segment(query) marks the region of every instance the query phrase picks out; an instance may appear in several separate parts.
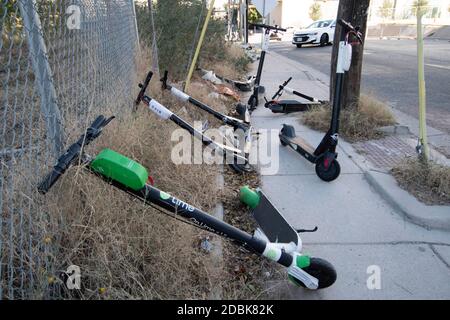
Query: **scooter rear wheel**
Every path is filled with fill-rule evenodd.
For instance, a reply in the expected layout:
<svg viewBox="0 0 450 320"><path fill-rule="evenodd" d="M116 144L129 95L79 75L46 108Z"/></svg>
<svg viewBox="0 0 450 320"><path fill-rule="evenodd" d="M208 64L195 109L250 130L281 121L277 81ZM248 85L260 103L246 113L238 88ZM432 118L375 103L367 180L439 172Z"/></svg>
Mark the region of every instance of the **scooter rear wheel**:
<svg viewBox="0 0 450 320"><path fill-rule="evenodd" d="M335 269L332 264L325 260L320 258L314 258L314 257L310 259L310 266L303 268L303 270L314 277L318 279L319 283L318 289L326 288L334 284L337 278L337 274ZM306 287L302 282L290 276L289 275L289 279L295 284L302 287Z"/></svg>
<svg viewBox="0 0 450 320"><path fill-rule="evenodd" d="M330 182L336 179L337 179L340 174L341 170L339 162L336 160L334 160L326 166L325 163L325 157L324 157L318 161L315 168L317 176L322 180L326 182Z"/></svg>

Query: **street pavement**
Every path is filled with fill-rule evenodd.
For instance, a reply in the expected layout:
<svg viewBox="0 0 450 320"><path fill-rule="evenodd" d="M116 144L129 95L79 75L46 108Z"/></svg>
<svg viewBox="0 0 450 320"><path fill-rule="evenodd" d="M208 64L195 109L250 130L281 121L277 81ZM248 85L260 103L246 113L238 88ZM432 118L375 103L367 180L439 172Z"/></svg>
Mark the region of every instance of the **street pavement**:
<svg viewBox="0 0 450 320"><path fill-rule="evenodd" d="M295 228L311 228L318 226L318 232L302 234L305 251L315 256L324 258L333 263L337 269L338 280L331 288L317 291L310 291L292 286L288 282L268 281L268 288L275 298L290 299L450 299L450 232L426 229L410 222L392 207L369 185L364 176L364 169L361 165L361 157L350 144L341 140L338 149L342 172L341 176L333 183L325 183L315 175L314 166L292 150L279 146L279 171L272 172L261 169L263 190ZM328 84L319 79L324 79L323 73L306 64L300 58L296 61L278 53L276 49L268 53L262 80L268 97L275 92L279 84L291 76L295 77L290 86L294 88L301 88L303 92L322 98L328 98ZM295 114L287 115L273 114L261 104L252 115L252 124L258 129L280 129L283 123L293 124L297 133L314 145L319 143L323 133L316 132L302 125ZM377 290L366 284L374 270L380 270L381 287Z"/></svg>
<svg viewBox="0 0 450 320"><path fill-rule="evenodd" d="M366 39L363 65L362 92L371 93L395 108L417 119L418 118L417 71L416 40L384 40ZM450 133L450 47L450 41L426 39L425 44L425 68L427 95L427 112L429 125L446 133ZM313 68L325 75L324 79L328 82L330 71L331 51L333 47L306 46L300 49L286 41L271 44L271 50L282 55L287 58L300 62Z"/></svg>

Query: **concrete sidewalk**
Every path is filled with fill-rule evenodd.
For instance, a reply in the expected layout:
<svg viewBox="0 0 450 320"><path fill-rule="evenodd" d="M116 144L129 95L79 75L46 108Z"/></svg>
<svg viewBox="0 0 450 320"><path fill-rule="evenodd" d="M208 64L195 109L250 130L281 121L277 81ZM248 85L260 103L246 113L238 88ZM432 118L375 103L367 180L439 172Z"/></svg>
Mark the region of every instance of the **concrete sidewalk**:
<svg viewBox="0 0 450 320"><path fill-rule="evenodd" d="M302 234L305 251L315 256L322 257L333 263L338 271L338 279L334 286L327 289L315 292L297 288L285 282L269 281L270 290L276 298L304 299L450 299L450 233L445 231L429 230L412 223L373 189L365 177L368 161L355 151L354 147L341 139L338 149L342 173L338 179L331 183L325 183L315 175L314 166L290 149L280 146L279 153L280 166L277 173L269 173L262 171L262 188L272 201L296 228L306 228L319 227L318 232ZM271 96L282 82L291 76L294 78L290 86L308 94L321 98L328 98L328 87L321 79L325 79L318 72L306 66L273 53L268 53L261 83L266 87L266 96ZM313 145L320 143L323 133L313 131L302 125L298 120L297 115L278 115L263 107L261 102L260 106L252 115L252 123L258 129L281 129L282 123L288 123L294 126L298 134L305 138ZM381 271L381 289L369 290L367 284L371 266L378 266Z"/></svg>

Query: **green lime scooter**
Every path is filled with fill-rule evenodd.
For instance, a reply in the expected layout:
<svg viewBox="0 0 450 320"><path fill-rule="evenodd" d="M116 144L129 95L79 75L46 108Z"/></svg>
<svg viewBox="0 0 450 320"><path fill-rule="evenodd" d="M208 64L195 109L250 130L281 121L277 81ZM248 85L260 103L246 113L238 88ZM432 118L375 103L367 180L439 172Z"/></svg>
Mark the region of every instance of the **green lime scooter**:
<svg viewBox="0 0 450 320"><path fill-rule="evenodd" d="M147 169L138 163L110 149L105 149L96 156L90 157L84 152L85 148L101 134L103 129L113 118L106 118L100 115L79 139L67 149L50 172L39 185L38 189L40 193L46 194L63 174L72 166L79 165L91 173L96 175L107 183L121 190L151 206L165 213L170 212L169 216L176 218L202 229L229 239L248 250L286 267L289 278L296 284L311 289L327 288L336 281L336 273L332 265L324 260L307 256L300 253L302 245L297 236L293 238L282 238L283 242L292 240L292 243L273 242L263 235L251 235L210 215L195 207L153 186L149 177ZM275 208L271 209L262 193L244 187L241 193L241 200L255 210L264 210L270 214Z"/></svg>

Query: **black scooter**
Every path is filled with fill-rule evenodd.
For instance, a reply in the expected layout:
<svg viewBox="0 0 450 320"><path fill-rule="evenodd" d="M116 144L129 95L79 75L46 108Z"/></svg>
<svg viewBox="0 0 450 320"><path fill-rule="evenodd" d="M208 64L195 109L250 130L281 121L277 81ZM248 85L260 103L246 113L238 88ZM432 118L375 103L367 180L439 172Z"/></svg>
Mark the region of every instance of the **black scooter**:
<svg viewBox="0 0 450 320"><path fill-rule="evenodd" d="M245 120L242 120L231 117L221 113L213 109L204 103L197 100L168 83L168 71L165 71L164 76L160 80L162 83L162 89L170 91L171 94L182 102L187 102L210 114L220 121L224 124L232 127L234 131L234 136L233 138L236 146L242 150L246 158L248 160L251 149L252 138L253 130L250 124L250 116L248 110L245 114ZM250 167L247 163L247 166L241 168L242 170L251 171Z"/></svg>
<svg viewBox="0 0 450 320"><path fill-rule="evenodd" d="M221 81L232 85L237 89L242 92L249 92L251 91L253 87L255 82L256 76L248 76L246 81L241 81L229 79L220 75L214 73L213 71L200 68L196 69L201 72L204 76L208 74L211 74Z"/></svg>
<svg viewBox="0 0 450 320"><path fill-rule="evenodd" d="M349 37L353 35L357 39L359 43L363 44L362 35L358 28L354 27L349 23L341 19L337 23L345 30L341 34L336 72L336 86L335 95L333 103L331 124L329 130L325 135L317 148L312 147L309 143L301 138L296 136L295 130L293 126L284 124L279 136L282 146L289 146L311 162L316 164L315 169L316 173L321 180L328 182L335 180L340 174L341 169L337 159L336 149L338 142L339 120L341 105L341 95L343 88L343 81L345 72L349 70L351 64L352 46L348 41Z"/></svg>
<svg viewBox="0 0 450 320"><path fill-rule="evenodd" d="M327 103L327 101L321 100L318 99L299 92L287 86L292 79L291 77L281 85L280 85L278 90L273 96L270 101L266 101L265 107L270 109L274 113L289 113L296 112L305 111L312 107L323 104ZM284 91L292 95L295 95L308 101L310 101L305 103L295 100L278 100L282 95Z"/></svg>
<svg viewBox="0 0 450 320"><path fill-rule="evenodd" d="M336 281L336 272L333 266L325 260L301 254L301 243L278 243L272 242L264 237L256 237L222 221L203 211L153 186L147 181L153 181L149 177L147 169L140 164L110 149L105 149L93 158L85 154L85 148L101 134L104 127L111 121L113 117L107 119L103 116L99 116L91 125L84 134L61 155L56 164L39 185L37 190L42 194L46 194L63 174L72 166L79 165L86 170L102 179L111 185L161 212L181 221L231 240L237 245L286 267L289 279L297 285L314 290L329 287ZM256 207L257 203L250 201ZM259 197L256 193L253 197Z"/></svg>
<svg viewBox="0 0 450 320"><path fill-rule="evenodd" d="M273 31L286 31L286 29L280 28L277 26L271 26L263 24L251 24L255 27L260 27L265 29L264 34L264 39L261 53L258 68L254 86L252 95L250 97L247 104L250 112L255 110L259 104L259 94L264 94L264 87L260 86L262 73L264 65L266 53L268 50L270 38L270 33L273 29Z"/></svg>
<svg viewBox="0 0 450 320"><path fill-rule="evenodd" d="M145 93L148 86L152 78L153 74L150 70L143 84L138 84L141 89L135 102L137 107L143 100L148 105L149 109L163 120L170 120L182 128L186 130L193 136L199 139L206 146L208 146L215 150L219 151L223 156L228 165L237 173L241 174L250 170L248 158L246 158L244 152L234 146L234 140L231 144L232 146L228 146L217 142L205 135L203 131L198 130L154 99Z"/></svg>

